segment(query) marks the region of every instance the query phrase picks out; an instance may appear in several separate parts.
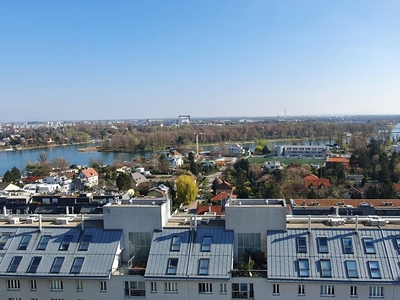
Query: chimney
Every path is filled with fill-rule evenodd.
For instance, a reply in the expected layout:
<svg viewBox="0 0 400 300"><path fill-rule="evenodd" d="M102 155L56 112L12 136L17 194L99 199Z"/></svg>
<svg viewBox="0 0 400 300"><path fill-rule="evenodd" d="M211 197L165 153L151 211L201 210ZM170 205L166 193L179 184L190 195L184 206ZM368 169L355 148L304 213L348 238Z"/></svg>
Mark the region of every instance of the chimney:
<svg viewBox="0 0 400 300"><path fill-rule="evenodd" d="M42 217L43 216L39 215L39 231L42 232Z"/></svg>
<svg viewBox="0 0 400 300"><path fill-rule="evenodd" d="M85 228L84 225L84 214L81 214L81 229L83 232Z"/></svg>
<svg viewBox="0 0 400 300"><path fill-rule="evenodd" d="M3 215L6 216L7 216L7 211L6 206L3 206Z"/></svg>

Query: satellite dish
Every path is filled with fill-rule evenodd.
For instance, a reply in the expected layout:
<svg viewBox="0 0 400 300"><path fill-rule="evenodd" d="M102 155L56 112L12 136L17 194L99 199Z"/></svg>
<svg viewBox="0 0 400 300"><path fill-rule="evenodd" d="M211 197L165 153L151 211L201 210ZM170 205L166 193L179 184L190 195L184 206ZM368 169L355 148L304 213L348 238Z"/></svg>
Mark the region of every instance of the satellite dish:
<svg viewBox="0 0 400 300"><path fill-rule="evenodd" d="M132 189L129 189L127 192L127 193L131 199L134 195L135 193L136 192Z"/></svg>

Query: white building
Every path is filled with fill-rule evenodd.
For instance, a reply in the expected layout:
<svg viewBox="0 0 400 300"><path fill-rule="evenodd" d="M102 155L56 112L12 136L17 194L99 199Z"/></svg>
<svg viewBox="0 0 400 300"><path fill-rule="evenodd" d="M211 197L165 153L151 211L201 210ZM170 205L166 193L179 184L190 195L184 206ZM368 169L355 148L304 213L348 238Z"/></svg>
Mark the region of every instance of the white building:
<svg viewBox="0 0 400 300"><path fill-rule="evenodd" d="M268 171L272 172L276 170L282 170L284 168L284 164L278 161L268 161L264 163L264 168L270 170Z"/></svg>
<svg viewBox="0 0 400 300"><path fill-rule="evenodd" d="M400 271L399 264L400 242L400 227L395 218L372 226L364 226L362 217L350 216L334 216L347 224L334 227L326 226L323 218L300 218L286 217L286 204L284 199L232 199L227 201L224 216L170 215L171 204L168 196L161 198L152 197L131 199L103 206L103 215L32 216L0 216L0 291L2 299L62 299L66 300L87 299L227 299L322 299L329 296L338 299L371 298L396 299L400 291Z"/></svg>
<svg viewBox="0 0 400 300"><path fill-rule="evenodd" d="M316 146L296 145L286 145L282 146L276 146L275 149L275 155L278 156L301 157L324 158L329 154L329 147L327 146Z"/></svg>

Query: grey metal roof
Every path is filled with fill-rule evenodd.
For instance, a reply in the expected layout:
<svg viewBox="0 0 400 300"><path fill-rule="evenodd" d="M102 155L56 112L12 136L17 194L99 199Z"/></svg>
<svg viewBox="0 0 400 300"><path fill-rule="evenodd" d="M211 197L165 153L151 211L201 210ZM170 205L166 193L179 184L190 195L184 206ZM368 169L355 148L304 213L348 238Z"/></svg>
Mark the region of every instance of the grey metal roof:
<svg viewBox="0 0 400 300"><path fill-rule="evenodd" d="M358 235L354 230L348 229L338 229L330 228L328 229L312 229L310 233L305 229L292 229L285 231L270 231L267 233L268 263L268 279L273 280L309 280L358 282L363 281L390 282L399 282L400 275L399 258L399 250L396 243L395 237L400 235L400 231L396 230L376 229L363 229L358 231ZM320 259L330 259L332 268L332 277L321 277ZM309 263L309 276L300 277L298 267L298 259L308 259ZM358 273L358 278L349 278L346 267L346 261L351 260L356 261ZM375 254L366 254L363 238L372 237L376 252ZM373 261L378 262L381 278L372 278L369 269L368 263ZM329 253L319 253L317 237L327 237ZM350 254L344 253L342 238L350 237L353 243L354 253ZM307 253L297 253L297 237L306 237L307 243Z"/></svg>
<svg viewBox="0 0 400 300"><path fill-rule="evenodd" d="M177 229L165 229L161 232L154 232L153 238L146 269L145 278L180 279L188 279L192 278L201 279L229 279L233 260L233 253L234 237L233 232L218 228L198 228L197 231L191 231L187 228ZM176 275L167 275L168 260L171 258L178 258L178 262ZM200 258L209 259L208 275L199 275L199 262ZM212 242L210 252L201 252L201 246L204 236L212 236ZM174 236L181 236L182 239L180 251L171 251L171 243Z"/></svg>
<svg viewBox="0 0 400 300"><path fill-rule="evenodd" d="M44 227L40 233L38 228L26 227L10 228L0 227L0 236L6 232L11 234L3 250L0 250L0 256L2 256L0 263L0 276L5 276L9 277L16 276L54 277L107 277L111 274L111 270L116 255L121 243L122 235L122 231L118 230L105 230L101 228L86 228L83 232L80 227L71 228L65 227L54 228ZM65 257L64 262L59 273L55 274L49 273L55 257ZM77 274L71 274L71 268L76 257L83 257L84 261L81 271ZM23 257L15 273L6 272L14 256L21 256ZM41 261L37 269L36 273L26 273L31 262L32 258L37 256L42 257ZM93 237L88 249L84 251L79 250L80 243L83 235L92 235ZM67 251L60 250L60 244L66 234L74 236ZM37 246L42 236L50 234L51 237L45 250L37 250ZM21 240L25 235L33 235L26 250L18 250Z"/></svg>

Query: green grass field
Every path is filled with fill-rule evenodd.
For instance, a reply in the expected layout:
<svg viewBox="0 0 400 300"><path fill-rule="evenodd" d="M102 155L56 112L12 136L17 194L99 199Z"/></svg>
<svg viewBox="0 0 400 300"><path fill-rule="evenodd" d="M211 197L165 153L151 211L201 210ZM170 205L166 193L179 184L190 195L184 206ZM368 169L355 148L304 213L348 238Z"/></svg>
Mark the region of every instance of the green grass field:
<svg viewBox="0 0 400 300"><path fill-rule="evenodd" d="M291 163L295 164L306 165L304 164L311 165L309 164L318 165L322 166L325 162L325 159L302 158L298 158L294 157L293 158L279 157L275 157L271 155L272 156L264 157L249 157L248 159L251 164L259 164L263 165L266 161L278 161L282 163L286 166L290 165Z"/></svg>

